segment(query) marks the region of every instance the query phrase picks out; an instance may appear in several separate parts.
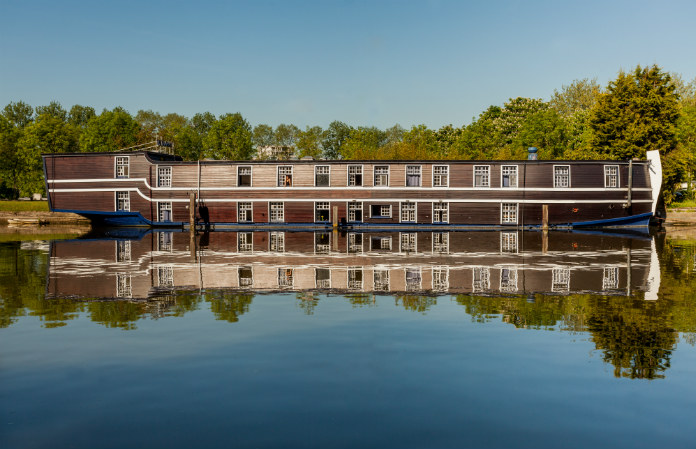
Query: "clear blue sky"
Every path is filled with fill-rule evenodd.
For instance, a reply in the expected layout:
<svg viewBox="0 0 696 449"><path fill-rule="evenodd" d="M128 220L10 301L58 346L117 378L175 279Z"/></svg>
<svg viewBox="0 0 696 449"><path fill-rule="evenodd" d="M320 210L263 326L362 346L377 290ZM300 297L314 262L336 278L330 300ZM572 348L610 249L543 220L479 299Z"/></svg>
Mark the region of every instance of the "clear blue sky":
<svg viewBox="0 0 696 449"><path fill-rule="evenodd" d="M447 124L465 125L491 104L502 105L508 98L521 96L548 99L554 91L576 79L596 78L603 87L622 69L630 70L637 65L656 64L689 80L696 78L696 1L560 1L280 1L216 2L194 1L24 1L0 0L0 107L18 99L35 106L57 100L67 109L74 104L90 105L99 111L120 105L134 114L141 108L163 113L176 112L190 117L197 112L240 112L252 125L288 123L325 126L337 119L354 126L371 125L385 128L398 123L407 128L422 123L434 128Z"/></svg>

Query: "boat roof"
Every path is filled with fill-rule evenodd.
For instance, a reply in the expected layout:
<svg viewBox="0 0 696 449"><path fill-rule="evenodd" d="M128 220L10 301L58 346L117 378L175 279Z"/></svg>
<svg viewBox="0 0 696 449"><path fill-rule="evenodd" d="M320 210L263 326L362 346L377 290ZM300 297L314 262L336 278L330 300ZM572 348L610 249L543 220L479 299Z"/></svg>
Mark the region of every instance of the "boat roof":
<svg viewBox="0 0 696 449"><path fill-rule="evenodd" d="M154 161L162 161L175 162L183 164L232 164L236 165L243 164L271 165L286 164L314 164L318 163L327 164L392 164L396 163L403 164L435 164L439 163L446 164L513 164L528 163L533 164L537 163L568 164L628 164L629 160L613 160L609 159L587 160L563 160L555 159L533 160L524 159L504 160L452 159L362 159L358 160L296 159L274 160L250 160L204 159L196 161L184 161L181 156L149 151L114 151L108 152L42 153L42 156L76 157L81 156L118 156L143 155ZM633 163L649 163L643 159L638 160L634 159Z"/></svg>

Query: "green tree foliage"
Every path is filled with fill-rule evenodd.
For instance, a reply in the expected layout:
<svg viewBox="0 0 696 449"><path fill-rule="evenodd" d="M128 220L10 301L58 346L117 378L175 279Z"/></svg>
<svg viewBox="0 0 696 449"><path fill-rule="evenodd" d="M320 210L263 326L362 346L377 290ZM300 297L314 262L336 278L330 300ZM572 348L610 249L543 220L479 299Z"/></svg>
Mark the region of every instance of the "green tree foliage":
<svg viewBox="0 0 696 449"><path fill-rule="evenodd" d="M89 120L96 116L94 108L87 106L78 105L74 105L70 110L68 117L68 122L72 125L81 128L85 128Z"/></svg>
<svg viewBox="0 0 696 449"><path fill-rule="evenodd" d="M22 134L20 129L10 122L3 113L0 117L0 158L3 162L0 165L0 197L8 199L13 199L17 197L19 193L19 177L21 172L19 147L18 143Z"/></svg>
<svg viewBox="0 0 696 449"><path fill-rule="evenodd" d="M295 147L298 135L300 130L294 125L281 124L276 127L274 134L274 139L273 144L279 146L291 147Z"/></svg>
<svg viewBox="0 0 696 449"><path fill-rule="evenodd" d="M269 125L265 124L260 124L254 127L253 132L252 140L254 147L259 148L267 147L273 145L274 139L274 132L273 128Z"/></svg>
<svg viewBox="0 0 696 449"><path fill-rule="evenodd" d="M17 128L23 128L33 121L34 110L31 106L21 101L17 102L12 102L5 106L2 113L5 118Z"/></svg>
<svg viewBox="0 0 696 449"><path fill-rule="evenodd" d="M322 146L324 150L324 157L327 159L340 159L343 153L343 146L346 140L349 138L352 128L344 123L339 121L332 121L324 133L324 139L322 143Z"/></svg>
<svg viewBox="0 0 696 449"><path fill-rule="evenodd" d="M311 127L308 126L304 131L299 131L297 134L296 147L298 152L298 156L301 157L310 156L316 159L320 158L322 156L323 152L322 144L324 139L324 133L321 127L317 126Z"/></svg>
<svg viewBox="0 0 696 449"><path fill-rule="evenodd" d="M118 107L110 111L105 109L99 115L92 118L88 121L79 139L80 147L84 152L106 152L128 147L132 146L138 143L138 135L140 131L140 125L129 113L122 108Z"/></svg>
<svg viewBox="0 0 696 449"><path fill-rule="evenodd" d="M387 136L385 132L375 127L359 127L351 130L349 135L341 147L341 159L363 160L372 159L381 159L379 149L387 143Z"/></svg>
<svg viewBox="0 0 696 449"><path fill-rule="evenodd" d="M593 150L604 158L615 159L645 158L647 150L658 150L662 156L663 174L663 189L665 200L669 202L678 182L686 176L691 156L683 148L677 146L677 123L679 116L678 96L676 92L676 87L670 76L654 65L642 69L639 65L632 73L620 72L616 80L610 82L605 93L601 94L596 105L591 111L590 124L592 131L592 138L591 142Z"/></svg>
<svg viewBox="0 0 696 449"><path fill-rule="evenodd" d="M195 161L203 158L203 139L195 129L191 126L185 126L180 128L174 137L175 149L175 153L180 156L185 160L191 161Z"/></svg>
<svg viewBox="0 0 696 449"><path fill-rule="evenodd" d="M555 90L548 105L563 117L569 117L579 112L590 110L596 103L601 92L601 88L595 79L590 80L586 78L585 79L573 81L569 86L563 85L561 91Z"/></svg>
<svg viewBox="0 0 696 449"><path fill-rule="evenodd" d="M244 119L240 113L222 115L212 126L208 134L204 140L205 156L214 159L247 160L251 158L253 154L252 137L252 129L248 122Z"/></svg>
<svg viewBox="0 0 696 449"><path fill-rule="evenodd" d="M18 143L20 151L19 164L21 168L18 182L20 193L27 195L37 192L45 192L45 187L43 177L42 153L56 153L75 152L79 151L79 132L77 128L67 122L67 114L61 114L54 109L46 109L36 108L44 111L33 122L25 127Z"/></svg>
<svg viewBox="0 0 696 449"><path fill-rule="evenodd" d="M53 101L48 105L36 107L35 113L37 117L42 115L45 116L47 115L52 116L64 122L67 121L68 114L66 110L62 106L59 102Z"/></svg>

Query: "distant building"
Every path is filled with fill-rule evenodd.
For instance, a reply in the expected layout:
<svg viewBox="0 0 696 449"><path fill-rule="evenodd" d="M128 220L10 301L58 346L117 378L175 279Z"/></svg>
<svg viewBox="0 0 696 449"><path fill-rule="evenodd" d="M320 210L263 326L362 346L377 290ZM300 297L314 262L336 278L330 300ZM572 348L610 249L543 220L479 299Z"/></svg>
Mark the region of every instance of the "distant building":
<svg viewBox="0 0 696 449"><path fill-rule="evenodd" d="M257 153L254 159L263 160L288 160L294 156L295 148L291 146L277 145L269 145L271 146L257 147Z"/></svg>

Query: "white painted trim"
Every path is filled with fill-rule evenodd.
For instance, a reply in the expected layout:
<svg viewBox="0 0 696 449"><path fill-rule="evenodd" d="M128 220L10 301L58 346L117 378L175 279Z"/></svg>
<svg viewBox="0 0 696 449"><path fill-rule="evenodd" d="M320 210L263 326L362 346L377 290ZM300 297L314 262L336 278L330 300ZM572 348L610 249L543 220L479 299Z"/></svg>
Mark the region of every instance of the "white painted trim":
<svg viewBox="0 0 696 449"><path fill-rule="evenodd" d="M276 176L275 183L274 183L276 188L282 188L286 189L289 188L293 188L294 184L294 166L292 165L283 164L280 164L276 165ZM291 181L291 185L289 186L284 186L286 185L280 186L278 185L279 177L279 169L282 167L290 167L291 169L290 173Z"/></svg>
<svg viewBox="0 0 696 449"><path fill-rule="evenodd" d="M621 188L620 177L620 170L619 165L613 164L607 164L603 166L603 182L605 189L616 190ZM617 186L615 187L607 187L607 182L606 184L607 176L607 168L609 168L610 167L614 167L616 168L617 180Z"/></svg>
<svg viewBox="0 0 696 449"><path fill-rule="evenodd" d="M346 187L349 188L363 188L365 185L365 173L364 164L350 164L346 165ZM349 184L350 172L350 167L354 167L352 166L357 166L361 167L361 185L359 186L350 186Z"/></svg>
<svg viewBox="0 0 696 449"><path fill-rule="evenodd" d="M450 221L450 208L449 206L450 202L448 201L437 201L433 200L432 202L431 211L431 223L435 224L436 223L440 224L441 223L449 223ZM435 216L435 212L434 208L435 204L446 204L447 208L447 221L443 222L441 221L435 222L434 218Z"/></svg>
<svg viewBox="0 0 696 449"><path fill-rule="evenodd" d="M662 183L662 167L659 150L646 151L646 157L649 163L649 168L648 172L651 184L652 196L652 209L653 215L656 211L656 207ZM638 191L640 189L633 189L634 191ZM638 202L640 201L632 200L632 202Z"/></svg>
<svg viewBox="0 0 696 449"><path fill-rule="evenodd" d="M489 165L473 165L472 172L472 184L474 189L490 189L491 187L491 166ZM476 168L479 167L486 167L488 170L488 185L482 186L476 186Z"/></svg>
<svg viewBox="0 0 696 449"><path fill-rule="evenodd" d="M245 186L241 187L244 188L249 188L253 187L253 165L237 165L237 171L236 169L237 174L237 178L235 180L235 186L236 188L240 188L239 183L239 169L248 167L251 169L250 180L251 185L249 187ZM209 190L204 188L200 190ZM277 179L276 177L276 181L277 183Z"/></svg>
<svg viewBox="0 0 696 449"><path fill-rule="evenodd" d="M423 186L423 167L422 165L414 164L405 164L404 167L404 187L411 189L418 188L422 188ZM408 186L407 183L408 171L408 167L419 167L420 171L420 185L416 186Z"/></svg>
<svg viewBox="0 0 696 449"><path fill-rule="evenodd" d="M418 203L417 201L407 200L400 200L399 203L399 223L417 223L418 221ZM414 215L414 220L412 221L402 221L403 211L403 204L405 204L406 203L414 203L415 208Z"/></svg>
<svg viewBox="0 0 696 449"><path fill-rule="evenodd" d="M131 179L130 178L130 156L128 155L115 155L114 162L114 179L125 180ZM124 177L118 177L117 172L118 163L117 163L119 158L126 158L126 159L128 163L127 168L128 166L128 176Z"/></svg>
<svg viewBox="0 0 696 449"><path fill-rule="evenodd" d="M321 164L317 164L319 165L314 165L314 181L313 183L314 187L318 187L316 184L317 172L317 168L320 167L328 167L329 169L329 174L328 172L329 178L329 182L327 187L331 188L331 165Z"/></svg>
<svg viewBox="0 0 696 449"><path fill-rule="evenodd" d="M515 225L519 224L519 203L516 201L512 201L508 202L504 201L500 201L500 224L503 225ZM503 208L504 204L515 204L516 209L515 210L515 221L513 222L504 222L503 219Z"/></svg>
<svg viewBox="0 0 696 449"><path fill-rule="evenodd" d="M246 200L242 201L237 201L236 203L236 207L237 223L252 223L255 221L253 220L254 214L253 215L254 208L254 201ZM251 205L251 220L242 222L239 219L240 209L239 205L241 204L239 203L250 203Z"/></svg>
<svg viewBox="0 0 696 449"><path fill-rule="evenodd" d="M348 223L363 223L364 221L365 216L364 209L364 201L359 201L356 200L352 201L346 201L346 219ZM361 216L361 220L359 221L351 221L349 217L350 217L350 212L349 208L351 203L355 204L359 204L360 206Z"/></svg>
<svg viewBox="0 0 696 449"><path fill-rule="evenodd" d="M489 203L494 204L505 202L523 204L600 204L623 203L624 199L594 200L578 200L560 199L556 200L546 199L531 200L529 199L508 199L504 198L484 199L472 199L460 198L456 200L448 200L447 203ZM174 198L166 199L153 199L143 194L137 187L121 188L112 188L86 189L49 189L49 193L104 192L127 191L137 192L143 199L153 202L161 201L184 202L189 202L189 198L179 199ZM326 201L326 199L320 198L265 198L248 198L248 201L257 202L301 202ZM431 199L415 199L404 200L404 198L381 198L377 199L363 199L362 202L368 202L372 204L378 204L390 202L403 202L430 203L436 200ZM206 199L205 202L237 202L240 198L219 198L217 199ZM353 201L352 197L347 198L331 198L331 202ZM645 200L631 200L635 203L652 203L653 200L643 199ZM613 191L617 189L609 189Z"/></svg>

